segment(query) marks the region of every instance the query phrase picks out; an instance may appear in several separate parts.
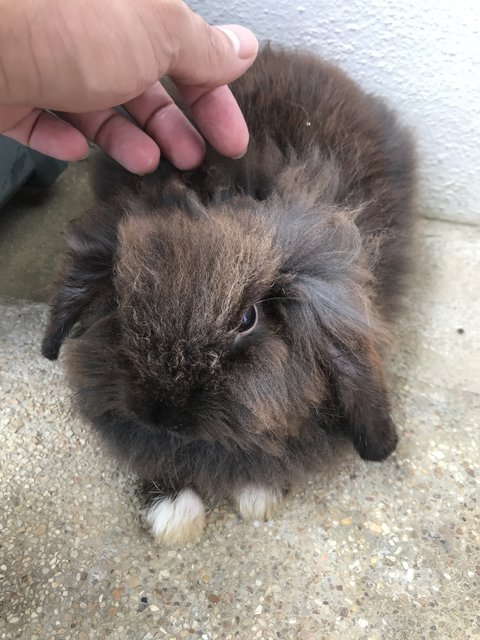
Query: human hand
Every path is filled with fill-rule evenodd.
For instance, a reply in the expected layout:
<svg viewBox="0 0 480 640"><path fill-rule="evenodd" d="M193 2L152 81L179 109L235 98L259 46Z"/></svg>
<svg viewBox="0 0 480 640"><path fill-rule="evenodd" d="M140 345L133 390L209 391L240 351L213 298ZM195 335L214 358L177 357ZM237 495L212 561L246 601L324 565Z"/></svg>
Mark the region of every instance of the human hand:
<svg viewBox="0 0 480 640"><path fill-rule="evenodd" d="M241 26L211 27L180 0L111 0L107 3L90 0L24 0L4 5L0 29L0 132L36 150L63 160L77 160L88 155L88 138L132 172L142 174L155 170L162 152L179 169L189 169L201 163L205 148L204 139L176 106L158 80L166 74L172 79L203 136L223 155L236 158L245 152L248 142L248 131L241 112L227 84L241 75L255 61L257 41L250 31ZM122 105L133 120L128 119L112 107Z"/></svg>

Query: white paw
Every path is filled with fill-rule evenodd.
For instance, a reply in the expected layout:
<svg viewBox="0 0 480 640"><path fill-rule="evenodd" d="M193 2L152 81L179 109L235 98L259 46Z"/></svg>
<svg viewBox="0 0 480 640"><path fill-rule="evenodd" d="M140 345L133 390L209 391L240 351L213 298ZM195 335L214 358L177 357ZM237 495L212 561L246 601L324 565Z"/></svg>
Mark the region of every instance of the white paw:
<svg viewBox="0 0 480 640"><path fill-rule="evenodd" d="M145 517L156 540L168 544L182 544L200 537L203 531L205 522L205 512L204 505L200 497L192 489L183 489L174 499L167 497L156 500L146 511Z"/></svg>
<svg viewBox="0 0 480 640"><path fill-rule="evenodd" d="M271 518L279 506L282 500L282 493L279 489L273 488L266 488L261 486L249 485L242 488L236 497L239 512L245 520L262 520Z"/></svg>

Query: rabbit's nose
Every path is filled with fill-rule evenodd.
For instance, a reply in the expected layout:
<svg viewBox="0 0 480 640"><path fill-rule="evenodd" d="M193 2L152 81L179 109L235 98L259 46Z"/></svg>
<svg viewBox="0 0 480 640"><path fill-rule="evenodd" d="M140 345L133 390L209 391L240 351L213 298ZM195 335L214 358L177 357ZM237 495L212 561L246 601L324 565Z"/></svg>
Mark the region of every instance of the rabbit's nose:
<svg viewBox="0 0 480 640"><path fill-rule="evenodd" d="M157 426L162 425L166 426L174 421L175 412L175 405L162 401L141 399L131 399L128 403L128 412L132 418L142 424L150 426Z"/></svg>
<svg viewBox="0 0 480 640"><path fill-rule="evenodd" d="M153 403L148 410L149 422L156 427L163 428L178 434L188 434L194 430L194 416L182 403L182 405L164 400L160 400Z"/></svg>
<svg viewBox="0 0 480 640"><path fill-rule="evenodd" d="M149 408L148 411L151 422L156 425L163 425L169 428L171 428L179 422L178 417L179 411L178 406L174 403L163 400L159 401L155 401Z"/></svg>

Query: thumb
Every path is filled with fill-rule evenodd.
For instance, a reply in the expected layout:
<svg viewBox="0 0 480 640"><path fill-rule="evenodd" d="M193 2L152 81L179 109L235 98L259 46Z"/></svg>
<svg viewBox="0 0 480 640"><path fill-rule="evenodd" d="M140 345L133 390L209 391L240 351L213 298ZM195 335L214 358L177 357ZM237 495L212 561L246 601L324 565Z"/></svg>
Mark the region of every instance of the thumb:
<svg viewBox="0 0 480 640"><path fill-rule="evenodd" d="M183 85L209 88L218 87L232 82L244 73L255 60L258 50L258 42L251 30L239 25L211 26L196 14L190 11L190 18L184 28L177 31L176 36L179 40L177 52L167 73L174 82Z"/></svg>

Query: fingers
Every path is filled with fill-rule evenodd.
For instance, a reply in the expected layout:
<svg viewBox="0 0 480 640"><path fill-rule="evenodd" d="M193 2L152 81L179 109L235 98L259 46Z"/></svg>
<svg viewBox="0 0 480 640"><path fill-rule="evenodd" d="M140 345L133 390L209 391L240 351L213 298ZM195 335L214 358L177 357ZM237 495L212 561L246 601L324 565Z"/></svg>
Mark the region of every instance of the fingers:
<svg viewBox="0 0 480 640"><path fill-rule="evenodd" d="M205 145L201 136L192 124L174 103L171 97L160 83L156 83L142 95L123 105L126 110L145 131L149 135L155 140L160 147L162 153L177 167L182 170L192 169L200 163L203 158L205 150Z"/></svg>
<svg viewBox="0 0 480 640"><path fill-rule="evenodd" d="M78 160L84 158L88 153L88 144L83 135L72 126L56 117L51 113L38 109L30 109L17 109L15 123L13 116L13 110L11 110L11 127L2 133L7 136L32 149L60 160Z"/></svg>
<svg viewBox="0 0 480 640"><path fill-rule="evenodd" d="M163 86L158 83L141 95L123 106L139 124L159 145L162 152L175 166L182 170L194 168L202 161L205 150L205 145L200 134L175 104ZM201 132L214 148L222 154L229 157L239 157L245 153L248 143L248 130L239 107L230 90L225 86L210 90L193 87L177 86L179 92Z"/></svg>
<svg viewBox="0 0 480 640"><path fill-rule="evenodd" d="M219 153L228 157L237 158L242 156L246 151L248 144L249 136L248 129L240 109L233 95L228 87L224 86L209 90L194 87L178 86L179 92L187 105L192 116L204 136Z"/></svg>
<svg viewBox="0 0 480 640"><path fill-rule="evenodd" d="M161 152L176 166L182 170L194 168L201 162L205 151L205 144L200 134L175 104L172 99L160 83L156 83L142 95L124 104L125 109L135 122L130 121L112 108L99 111L79 114L59 113L61 117L71 124L131 172L141 174L149 173L157 167Z"/></svg>
<svg viewBox="0 0 480 640"><path fill-rule="evenodd" d="M148 135L132 122L113 109L105 109L99 111L77 114L59 112L60 117L84 134L88 139L97 145L123 166L133 173L142 174L154 171L158 165L160 157L160 150L155 142Z"/></svg>
<svg viewBox="0 0 480 640"><path fill-rule="evenodd" d="M158 165L161 151L180 170L192 169L202 161L205 150L205 144L200 134L176 105L159 82L141 95L123 106L141 128L113 109L77 114L59 112L58 116L38 109L4 109L0 111L0 126L18 121L4 133L8 136L33 149L55 158L69 161L81 159L88 154L88 146L85 138L95 143L131 172L141 174L152 172ZM178 87L180 92L205 138L221 153L230 157L239 157L245 152L248 142L248 131L239 108L227 86L211 90L188 87Z"/></svg>
<svg viewBox="0 0 480 640"><path fill-rule="evenodd" d="M131 172L141 174L149 173L157 167L161 151L175 166L182 170L191 169L199 165L205 153L205 144L200 134L176 105L161 83L156 83L142 95L122 105L141 128L112 109L80 114L59 113L61 117L71 124ZM222 154L231 157L238 157L244 154L248 144L248 131L240 110L230 90L225 86L210 90L180 86L179 91L203 135Z"/></svg>
<svg viewBox="0 0 480 640"><path fill-rule="evenodd" d="M77 114L59 112L58 116L38 109L3 109L0 113L0 127L12 125L5 134L23 144L52 157L64 160L77 160L87 156L88 148L85 138L95 143L131 172L141 174L152 172L158 165L161 150L174 165L183 170L194 168L201 162L205 151L203 138L176 105L162 86L158 82L141 96L123 106L136 122L131 121L113 109Z"/></svg>
<svg viewBox="0 0 480 640"><path fill-rule="evenodd" d="M88 144L86 138L95 143L120 163L133 173L145 174L154 170L158 166L160 151L156 143L132 122L112 109L82 114L59 113L60 118L51 113L38 109L21 108L17 109L0 109L0 130L12 124L3 134L30 148L54 158L67 161L75 161L88 156Z"/></svg>

